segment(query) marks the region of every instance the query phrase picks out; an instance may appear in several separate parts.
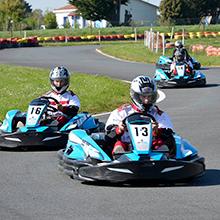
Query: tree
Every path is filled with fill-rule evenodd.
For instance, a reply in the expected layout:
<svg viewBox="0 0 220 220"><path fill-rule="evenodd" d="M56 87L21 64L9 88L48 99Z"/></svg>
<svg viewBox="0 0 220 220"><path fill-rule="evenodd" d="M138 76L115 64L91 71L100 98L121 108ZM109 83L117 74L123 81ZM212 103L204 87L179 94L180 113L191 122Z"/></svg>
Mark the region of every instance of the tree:
<svg viewBox="0 0 220 220"><path fill-rule="evenodd" d="M10 28L11 28L12 23L16 28L18 25L21 26L21 22L30 14L32 10L30 5L24 0L4 0L0 1L0 12L1 14L7 30Z"/></svg>
<svg viewBox="0 0 220 220"><path fill-rule="evenodd" d="M46 28L51 29L57 28L56 16L53 12L47 11L46 12L44 17L44 21Z"/></svg>
<svg viewBox="0 0 220 220"><path fill-rule="evenodd" d="M27 28L25 29L40 29L40 27L43 23L44 18L43 13L43 11L39 9L35 9L25 21L26 21Z"/></svg>
<svg viewBox="0 0 220 220"><path fill-rule="evenodd" d="M126 5L128 2L128 0L69 0L70 4L71 4L77 7L79 11L83 18L94 21L104 19L111 23L114 27L115 26L119 25L120 12L120 8L121 4Z"/></svg>
<svg viewBox="0 0 220 220"><path fill-rule="evenodd" d="M162 0L160 4L160 8L159 8L161 16L161 22L164 23L172 23L172 22L176 24L194 24L199 22L202 16L209 15L213 16L214 17L218 17L220 9L220 1L218 0L166 0Z"/></svg>
<svg viewBox="0 0 220 220"><path fill-rule="evenodd" d="M177 19L183 17L182 11L183 5L183 0L162 0L160 4L159 11L160 11L161 19L161 23L165 23L169 24L173 22L175 23Z"/></svg>

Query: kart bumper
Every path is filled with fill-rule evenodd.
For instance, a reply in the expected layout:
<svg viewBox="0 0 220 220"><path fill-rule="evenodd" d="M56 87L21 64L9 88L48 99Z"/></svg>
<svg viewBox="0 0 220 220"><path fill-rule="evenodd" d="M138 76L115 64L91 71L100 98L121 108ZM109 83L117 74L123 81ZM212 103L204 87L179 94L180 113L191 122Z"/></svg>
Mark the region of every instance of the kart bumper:
<svg viewBox="0 0 220 220"><path fill-rule="evenodd" d="M193 78L186 79L182 78L184 79L175 79L165 80L161 80L157 81L158 86L163 87L192 87L201 86L205 86L206 82L206 79L204 78L195 78L197 79Z"/></svg>
<svg viewBox="0 0 220 220"><path fill-rule="evenodd" d="M58 148L62 148L66 145L68 137L68 133L52 132L45 132L27 131L29 132L20 133L16 132L12 133L1 133L0 138L0 147L5 148L24 148L41 147L39 146L45 147Z"/></svg>
<svg viewBox="0 0 220 220"><path fill-rule="evenodd" d="M139 161L113 162L103 162L95 164L84 161L80 161L74 160L69 159L63 155L63 150L58 151L59 164L60 168L67 174L71 176L76 179L83 181L105 181L114 183L121 182L144 181L155 182L173 182L186 181L193 178L203 175L205 171L204 158L198 157L190 161L176 160L173 159L160 161L143 160Z"/></svg>

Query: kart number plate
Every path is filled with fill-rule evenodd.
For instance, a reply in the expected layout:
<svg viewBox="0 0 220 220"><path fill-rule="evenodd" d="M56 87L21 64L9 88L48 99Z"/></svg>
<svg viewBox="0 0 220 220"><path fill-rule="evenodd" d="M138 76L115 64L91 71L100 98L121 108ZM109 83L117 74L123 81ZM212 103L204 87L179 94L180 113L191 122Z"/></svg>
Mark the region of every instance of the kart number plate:
<svg viewBox="0 0 220 220"><path fill-rule="evenodd" d="M130 130L132 138L132 141L135 149L139 151L149 151L149 149L151 145L151 137L152 129L150 125L151 124L141 125L133 124L135 125L130 125Z"/></svg>

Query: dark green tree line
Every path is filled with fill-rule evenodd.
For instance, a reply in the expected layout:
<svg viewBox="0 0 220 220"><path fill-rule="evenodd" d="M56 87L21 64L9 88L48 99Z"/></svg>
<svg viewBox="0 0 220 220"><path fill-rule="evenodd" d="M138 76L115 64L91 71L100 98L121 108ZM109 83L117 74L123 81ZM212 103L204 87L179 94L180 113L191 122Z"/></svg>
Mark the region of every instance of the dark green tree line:
<svg viewBox="0 0 220 220"><path fill-rule="evenodd" d="M12 28L12 26L17 29L21 28L21 22L30 15L30 14L32 10L30 5L24 0L1 0L0 3L0 13L2 28L8 30Z"/></svg>
<svg viewBox="0 0 220 220"><path fill-rule="evenodd" d="M161 16L161 22L163 23L188 24L194 24L199 22L202 16L212 15L213 19L214 22L217 17L218 17L220 9L220 1L218 0L166 0L162 0L160 4L160 8L159 9Z"/></svg>
<svg viewBox="0 0 220 220"><path fill-rule="evenodd" d="M78 8L79 12L82 16L84 18L88 20L92 20L92 21L105 19L106 20L114 26L115 26L119 25L120 7L121 4L126 5L128 1L129 0L69 0L70 3Z"/></svg>

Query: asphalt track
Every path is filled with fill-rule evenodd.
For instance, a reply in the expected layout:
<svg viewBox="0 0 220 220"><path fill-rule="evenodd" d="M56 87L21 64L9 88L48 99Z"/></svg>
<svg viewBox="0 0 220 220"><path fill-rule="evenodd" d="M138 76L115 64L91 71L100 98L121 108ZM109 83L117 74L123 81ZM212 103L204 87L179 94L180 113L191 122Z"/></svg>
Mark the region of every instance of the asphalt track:
<svg viewBox="0 0 220 220"><path fill-rule="evenodd" d="M206 68L202 70L207 75L207 88L173 89L163 90L167 98L159 104L162 110L166 110L171 117L177 133L186 138L199 149L200 154L206 158L207 171L203 177L186 186L155 186L151 185L127 186L88 185L71 179L58 171L57 166L56 151L42 151L24 152L0 151L0 220L62 220L77 219L81 220L100 219L146 219L196 220L220 220L220 214L220 136L219 128L220 116L220 68ZM65 65L72 71L76 71L94 74L101 74L120 79L130 80L140 74L146 74L153 75L154 65L123 62L102 56L95 51L98 46L81 46L76 47L34 48L27 48L0 50L0 63L50 68L56 65Z"/></svg>

